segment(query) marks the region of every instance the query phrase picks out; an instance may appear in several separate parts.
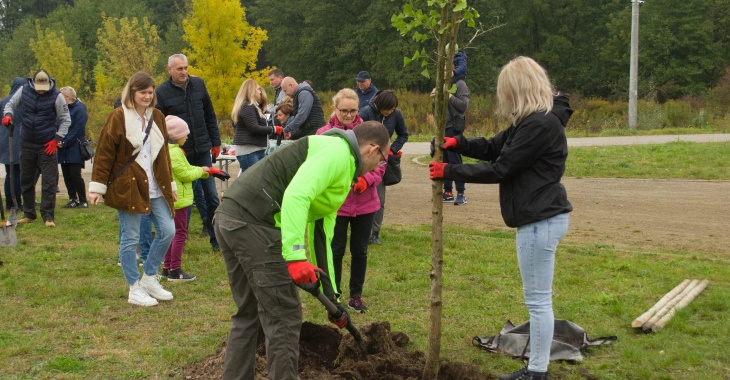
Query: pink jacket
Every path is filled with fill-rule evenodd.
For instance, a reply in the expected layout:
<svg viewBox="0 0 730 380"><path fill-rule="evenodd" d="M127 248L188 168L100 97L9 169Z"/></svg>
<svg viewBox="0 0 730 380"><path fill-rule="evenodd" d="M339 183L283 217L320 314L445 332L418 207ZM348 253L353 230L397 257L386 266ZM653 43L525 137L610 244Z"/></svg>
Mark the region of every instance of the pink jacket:
<svg viewBox="0 0 730 380"><path fill-rule="evenodd" d="M368 185L363 193L357 194L351 189L345 201L336 214L339 216L352 217L377 212L380 208L380 201L377 192L377 186L381 183L385 170L385 165L381 165L374 172L368 172L363 175ZM318 129L316 134L321 134L328 130L335 128L347 130L352 129L364 121L358 115L351 124L344 126L334 114L329 120L328 124Z"/></svg>

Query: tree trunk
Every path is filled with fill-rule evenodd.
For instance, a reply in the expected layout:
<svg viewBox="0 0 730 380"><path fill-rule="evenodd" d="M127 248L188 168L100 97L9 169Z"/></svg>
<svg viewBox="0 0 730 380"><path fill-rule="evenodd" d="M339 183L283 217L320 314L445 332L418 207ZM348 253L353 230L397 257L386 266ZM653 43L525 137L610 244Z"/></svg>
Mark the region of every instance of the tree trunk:
<svg viewBox="0 0 730 380"><path fill-rule="evenodd" d="M443 232L443 206L442 197L443 181L432 181L432 268L430 274L431 282L429 344L422 379L427 380L437 380L440 364L440 351L442 308ZM451 11L455 4L451 3L441 9L441 19L444 24L447 20L451 23L450 27L445 29L443 34L438 36L438 46L436 72L436 86L437 90L436 103L434 108L436 127L434 144L436 148L432 161L439 162L443 161L443 153L438 147L443 143L446 123L446 112L448 104L448 91L451 86L451 75L445 75L451 73L458 31L457 13ZM445 50L448 43L449 49Z"/></svg>

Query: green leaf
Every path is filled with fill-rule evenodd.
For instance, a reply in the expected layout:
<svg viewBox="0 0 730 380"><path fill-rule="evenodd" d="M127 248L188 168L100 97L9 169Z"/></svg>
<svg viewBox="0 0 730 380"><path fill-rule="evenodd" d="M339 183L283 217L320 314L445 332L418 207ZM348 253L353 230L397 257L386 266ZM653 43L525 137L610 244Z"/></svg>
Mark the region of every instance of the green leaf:
<svg viewBox="0 0 730 380"><path fill-rule="evenodd" d="M430 79L430 75L428 69L424 69L421 73L421 75L429 79Z"/></svg>
<svg viewBox="0 0 730 380"><path fill-rule="evenodd" d="M411 63L412 61L412 59L408 57L404 57L404 61L403 65L404 67Z"/></svg>
<svg viewBox="0 0 730 380"><path fill-rule="evenodd" d="M413 8L411 4L405 4L403 7L403 14L407 17L411 17L414 15Z"/></svg>
<svg viewBox="0 0 730 380"><path fill-rule="evenodd" d="M456 91L456 84L452 84L451 88L447 91L451 94L454 94Z"/></svg>
<svg viewBox="0 0 730 380"><path fill-rule="evenodd" d="M458 12L463 10L466 9L467 5L467 4L466 0L462 0L454 7L453 12Z"/></svg>

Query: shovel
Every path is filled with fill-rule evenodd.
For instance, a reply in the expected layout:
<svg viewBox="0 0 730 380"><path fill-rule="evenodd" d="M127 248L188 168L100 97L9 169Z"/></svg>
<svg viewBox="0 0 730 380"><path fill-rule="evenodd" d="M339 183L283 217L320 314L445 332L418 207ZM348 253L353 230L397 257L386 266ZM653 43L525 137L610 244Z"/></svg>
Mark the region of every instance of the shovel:
<svg viewBox="0 0 730 380"><path fill-rule="evenodd" d="M0 215L2 219L0 230L0 246L13 247L17 245L17 237L15 229L15 224L10 221L6 221L5 216L4 206L2 203L2 195L0 195Z"/></svg>
<svg viewBox="0 0 730 380"><path fill-rule="evenodd" d="M317 267L316 271L318 280L314 283L301 283L295 284L300 288L311 294L321 302L329 312L333 319L337 320L342 317L343 312L329 299L320 290L320 284L319 277L322 276L327 277L326 273ZM355 326L352 323L348 315L346 328L353 337L359 348L363 353L367 352L366 346L362 336Z"/></svg>
<svg viewBox="0 0 730 380"><path fill-rule="evenodd" d="M10 162L8 175L10 182L10 192L14 207L10 209L9 213L8 220L13 226L18 222L20 210L15 192L14 179L13 145L14 123L11 122L8 127L9 131L9 162ZM5 220L4 215L2 220Z"/></svg>

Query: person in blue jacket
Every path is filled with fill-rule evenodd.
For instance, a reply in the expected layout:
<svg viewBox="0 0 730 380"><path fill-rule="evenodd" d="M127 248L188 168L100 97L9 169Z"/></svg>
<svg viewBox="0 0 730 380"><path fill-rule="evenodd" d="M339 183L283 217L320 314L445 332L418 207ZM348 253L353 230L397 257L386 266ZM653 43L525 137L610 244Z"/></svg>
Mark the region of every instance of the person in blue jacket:
<svg viewBox="0 0 730 380"><path fill-rule="evenodd" d="M12 158L9 153L9 129L5 128L0 128L0 163L5 164L5 172L4 189L6 208L9 209L16 207L11 196L14 191L17 207L22 210L22 205L20 181L20 129L22 125L22 110L15 114L14 121L13 150ZM16 92L25 82L25 78L17 77L12 80L11 89L9 95L0 100L0 111L4 109L7 103ZM13 171L13 191L11 191L10 172L11 168Z"/></svg>
<svg viewBox="0 0 730 380"><path fill-rule="evenodd" d="M60 89L60 91L68 105L71 118L71 125L58 150L58 161L61 167L65 185L68 191L69 197L69 201L63 208L89 208L86 197L85 184L81 173L85 165L80 153L80 143L86 140L86 124L88 119L87 106L78 100L75 89L67 86Z"/></svg>

